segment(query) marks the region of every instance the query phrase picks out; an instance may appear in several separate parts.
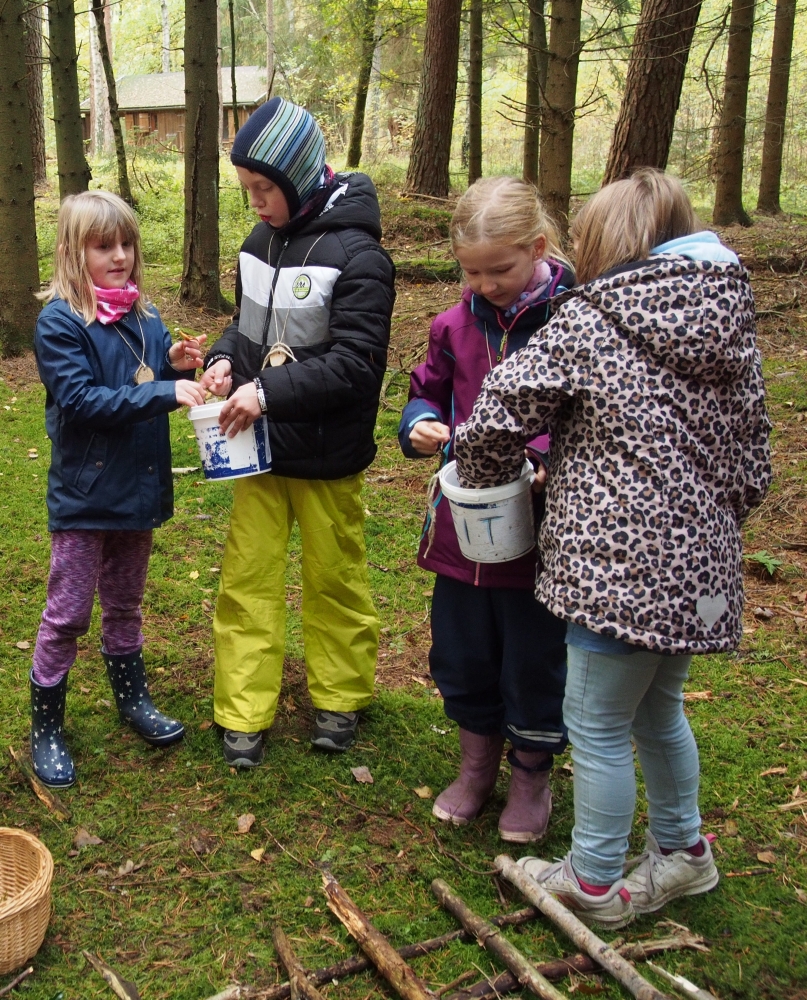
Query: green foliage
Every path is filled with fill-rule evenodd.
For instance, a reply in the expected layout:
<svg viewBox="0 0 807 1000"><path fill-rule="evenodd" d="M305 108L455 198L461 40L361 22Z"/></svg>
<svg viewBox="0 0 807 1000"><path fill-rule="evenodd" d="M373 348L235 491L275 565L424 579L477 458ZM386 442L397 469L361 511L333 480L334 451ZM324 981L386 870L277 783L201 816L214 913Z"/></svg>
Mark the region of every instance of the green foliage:
<svg viewBox="0 0 807 1000"><path fill-rule="evenodd" d="M784 565L783 560L775 558L772 554L764 550L760 550L755 552L746 554L743 558L747 561L755 563L763 566L770 576L773 576L778 568Z"/></svg>

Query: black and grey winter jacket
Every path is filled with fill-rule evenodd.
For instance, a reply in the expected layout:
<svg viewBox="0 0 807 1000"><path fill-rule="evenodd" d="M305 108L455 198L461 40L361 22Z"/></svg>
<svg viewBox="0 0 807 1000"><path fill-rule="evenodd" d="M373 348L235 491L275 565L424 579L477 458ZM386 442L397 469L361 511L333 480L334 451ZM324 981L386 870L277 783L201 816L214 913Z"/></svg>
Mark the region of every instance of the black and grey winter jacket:
<svg viewBox="0 0 807 1000"><path fill-rule="evenodd" d="M319 212L302 211L284 227L276 230L261 221L243 243L239 256L234 320L210 351L206 365L228 356L233 363L233 390L258 376L265 396L269 421L273 474L306 479L335 479L358 473L372 463L376 450L373 433L387 353L394 294L394 264L380 246L380 211L374 186L366 174L336 174L329 186L330 195ZM287 344L296 359L278 367L263 367L268 353L277 340Z"/></svg>

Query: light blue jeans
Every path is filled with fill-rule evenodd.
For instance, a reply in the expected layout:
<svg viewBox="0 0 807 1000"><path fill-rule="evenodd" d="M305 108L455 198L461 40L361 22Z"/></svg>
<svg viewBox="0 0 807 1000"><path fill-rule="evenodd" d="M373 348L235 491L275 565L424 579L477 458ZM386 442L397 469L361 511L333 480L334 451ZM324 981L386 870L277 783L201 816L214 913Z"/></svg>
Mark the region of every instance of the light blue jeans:
<svg viewBox="0 0 807 1000"><path fill-rule="evenodd" d="M562 714L568 729L574 767L575 823L572 834L572 864L579 877L594 884L611 884L621 877L635 808L636 784L631 737L636 746L647 792L649 825L661 848L685 848L697 843L701 826L698 805L699 762L696 743L683 711L683 690L692 656L659 655L645 650L626 655L607 655L569 645L567 682Z"/></svg>

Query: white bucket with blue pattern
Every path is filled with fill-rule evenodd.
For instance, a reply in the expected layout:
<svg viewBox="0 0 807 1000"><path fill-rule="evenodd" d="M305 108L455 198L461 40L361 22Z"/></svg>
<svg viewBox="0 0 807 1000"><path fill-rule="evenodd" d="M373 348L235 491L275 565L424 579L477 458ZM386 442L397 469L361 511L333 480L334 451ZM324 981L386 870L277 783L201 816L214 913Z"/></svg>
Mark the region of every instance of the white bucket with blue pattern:
<svg viewBox="0 0 807 1000"><path fill-rule="evenodd" d="M456 473L456 464L453 460L441 469L439 475L440 487L449 504L460 549L464 558L481 563L500 563L518 558L535 549L536 542L531 487L534 476L531 464L525 461L519 480L504 486L474 489L460 487Z"/></svg>
<svg viewBox="0 0 807 1000"><path fill-rule="evenodd" d="M268 422L266 416L262 416L249 427L240 431L233 437L225 436L219 425L219 416L225 400L190 408L188 415L194 428L205 478L211 480L234 479L269 472L271 468L271 455L269 443Z"/></svg>

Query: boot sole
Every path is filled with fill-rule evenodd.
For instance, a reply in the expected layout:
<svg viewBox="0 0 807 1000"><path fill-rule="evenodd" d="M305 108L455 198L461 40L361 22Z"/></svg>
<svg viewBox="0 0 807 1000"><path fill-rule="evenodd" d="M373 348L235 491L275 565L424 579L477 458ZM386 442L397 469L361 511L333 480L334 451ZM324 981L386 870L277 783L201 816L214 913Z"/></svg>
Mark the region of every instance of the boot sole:
<svg viewBox="0 0 807 1000"><path fill-rule="evenodd" d="M73 779L72 781L64 783L53 783L45 779L34 771L34 774L37 780L48 789L56 791L72 787L76 784L77 779Z"/></svg>
<svg viewBox="0 0 807 1000"><path fill-rule="evenodd" d="M450 822L454 825L461 826L466 826L474 819L476 819L479 813L474 814L474 816L467 818L451 814L435 804L432 809L432 814L437 818L445 822Z"/></svg>
<svg viewBox="0 0 807 1000"><path fill-rule="evenodd" d="M185 733L184 728L178 732L162 737L153 737L147 736L142 733L129 724L131 729L144 740L144 742L151 746L166 746L179 741L184 737Z"/></svg>
<svg viewBox="0 0 807 1000"><path fill-rule="evenodd" d="M546 834L551 816L552 812L552 801L550 796L546 823L542 831L538 832L528 831L507 831L499 827L499 835L502 840L509 843L530 843L542 840Z"/></svg>

